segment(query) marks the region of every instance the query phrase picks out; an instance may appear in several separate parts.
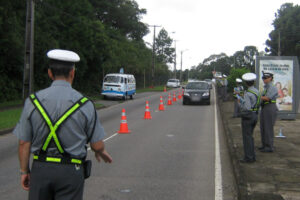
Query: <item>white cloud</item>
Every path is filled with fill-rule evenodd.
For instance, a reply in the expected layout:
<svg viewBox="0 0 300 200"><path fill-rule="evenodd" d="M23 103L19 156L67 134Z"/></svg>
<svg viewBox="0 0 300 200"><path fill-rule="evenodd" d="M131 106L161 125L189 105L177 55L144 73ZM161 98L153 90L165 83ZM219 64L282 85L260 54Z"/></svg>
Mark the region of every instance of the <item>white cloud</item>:
<svg viewBox="0 0 300 200"><path fill-rule="evenodd" d="M184 68L188 68L201 62L206 58L213 54L225 53L229 56L249 45L253 45L258 47L259 51L263 51L265 47L264 44L273 28L272 23L275 18L275 14L282 4L288 2L284 0L136 0L140 8L147 8L147 14L143 17L142 21L150 25L160 25L165 28L173 39L179 40L177 43L177 63L180 63L180 51L186 49L190 49L184 53ZM153 27L151 31L144 39L148 42L152 43L153 37ZM289 2L300 5L300 0L290 0ZM176 34L170 34L175 30ZM158 27L156 33L160 32Z"/></svg>

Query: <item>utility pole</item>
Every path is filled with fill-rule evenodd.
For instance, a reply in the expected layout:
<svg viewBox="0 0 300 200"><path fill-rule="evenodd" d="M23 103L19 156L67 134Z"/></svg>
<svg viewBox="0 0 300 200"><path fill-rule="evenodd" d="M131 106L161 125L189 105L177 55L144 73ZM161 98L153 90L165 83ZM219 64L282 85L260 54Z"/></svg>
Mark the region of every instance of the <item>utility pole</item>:
<svg viewBox="0 0 300 200"><path fill-rule="evenodd" d="M34 61L33 62L34 40L34 0L27 0L26 24L25 43L24 67L23 82L23 98L24 102L25 100L29 95L29 94L33 93L34 87L33 69L33 65Z"/></svg>
<svg viewBox="0 0 300 200"><path fill-rule="evenodd" d="M177 62L176 64L177 60L176 62L177 58L176 49L176 41L178 40L174 40L175 44L175 53L174 66L174 79L176 79L176 66Z"/></svg>
<svg viewBox="0 0 300 200"><path fill-rule="evenodd" d="M281 37L280 39L281 35L279 31L278 45L278 56L281 56L281 48L280 43Z"/></svg>
<svg viewBox="0 0 300 200"><path fill-rule="evenodd" d="M160 27L162 26L154 25L149 25L149 27L153 27L154 28L153 41L153 45L152 60L152 69L151 84L152 89L154 86L154 78L155 62L155 35L156 27Z"/></svg>
<svg viewBox="0 0 300 200"><path fill-rule="evenodd" d="M180 77L180 83L182 79L182 67L183 57L182 59L183 55L182 57L183 52L189 50L187 49L183 50L181 52L181 64Z"/></svg>

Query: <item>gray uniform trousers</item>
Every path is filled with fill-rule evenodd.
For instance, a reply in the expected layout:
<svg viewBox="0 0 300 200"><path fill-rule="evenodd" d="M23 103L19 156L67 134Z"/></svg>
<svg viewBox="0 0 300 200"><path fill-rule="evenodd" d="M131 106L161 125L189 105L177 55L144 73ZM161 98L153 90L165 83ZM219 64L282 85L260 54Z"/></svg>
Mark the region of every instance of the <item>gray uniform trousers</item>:
<svg viewBox="0 0 300 200"><path fill-rule="evenodd" d="M262 107L260 117L260 127L261 137L262 147L263 147L267 150L273 150L274 134L274 127L277 115L277 108L275 103L270 103L272 104L267 104L263 106Z"/></svg>
<svg viewBox="0 0 300 200"><path fill-rule="evenodd" d="M257 123L258 118L258 114L255 112L250 112L246 114L242 114L241 125L242 123L242 133L243 139L244 155L244 159L249 160L254 160L255 158L254 140L253 135L254 129Z"/></svg>
<svg viewBox="0 0 300 200"><path fill-rule="evenodd" d="M30 183L29 200L83 200L84 176L83 168L80 164L78 169L75 168L75 164L65 164L33 161L32 168L30 176Z"/></svg>

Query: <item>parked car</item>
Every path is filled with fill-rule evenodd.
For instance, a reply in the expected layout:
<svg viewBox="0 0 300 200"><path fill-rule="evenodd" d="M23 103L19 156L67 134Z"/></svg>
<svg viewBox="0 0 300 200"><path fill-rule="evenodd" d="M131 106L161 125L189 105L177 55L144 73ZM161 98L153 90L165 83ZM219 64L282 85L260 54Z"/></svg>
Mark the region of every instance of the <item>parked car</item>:
<svg viewBox="0 0 300 200"><path fill-rule="evenodd" d="M194 82L189 82L184 89L183 101L183 105L189 104L192 103L205 103L209 105L210 103L210 91L209 84L205 81L196 81Z"/></svg>
<svg viewBox="0 0 300 200"><path fill-rule="evenodd" d="M119 97L123 99L124 100L126 100L128 96L133 100L133 96L136 92L136 83L134 75L130 74L113 73L111 74L107 74L104 79L103 82L102 87L102 91L101 93L105 99L108 97Z"/></svg>
<svg viewBox="0 0 300 200"><path fill-rule="evenodd" d="M180 87L180 81L177 79L170 79L167 81L167 85L165 86L175 88Z"/></svg>
<svg viewBox="0 0 300 200"><path fill-rule="evenodd" d="M210 79L206 79L203 81L206 81L209 85L210 89L212 89L212 80Z"/></svg>

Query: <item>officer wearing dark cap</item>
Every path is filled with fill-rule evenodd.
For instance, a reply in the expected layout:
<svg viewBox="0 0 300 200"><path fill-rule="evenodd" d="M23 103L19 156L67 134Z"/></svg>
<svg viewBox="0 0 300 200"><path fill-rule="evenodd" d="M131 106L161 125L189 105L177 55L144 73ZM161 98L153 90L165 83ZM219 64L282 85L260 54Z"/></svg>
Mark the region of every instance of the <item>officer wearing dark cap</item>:
<svg viewBox="0 0 300 200"><path fill-rule="evenodd" d="M241 110L241 114L242 122L241 120L242 128L243 142L244 152L244 156L240 161L240 162L245 163L251 163L256 161L254 145L253 131L257 123L258 117L258 110L260 105L260 101L259 92L254 86L254 82L256 79L256 74L252 73L247 73L242 76L242 78L245 82L245 83L248 88L244 93L244 97L243 98L238 96L238 102Z"/></svg>
<svg viewBox="0 0 300 200"><path fill-rule="evenodd" d="M105 150L103 141L104 135L104 131L99 121L96 111L92 102L77 91L71 87L75 73L75 63L80 60L79 56L74 52L65 50L56 49L48 52L47 55L50 60L48 75L53 81L50 87L37 92L31 95L25 102L24 108L19 122L13 132L19 138L19 155L21 179L21 184L24 190L29 190L29 200L81 200L83 197L84 180L87 176L88 167L86 159L87 151L86 144L90 143L91 148L95 153L96 159L100 162L101 159L109 163L113 160ZM31 171L29 167L30 153L33 153L33 161Z"/></svg>
<svg viewBox="0 0 300 200"><path fill-rule="evenodd" d="M274 127L277 115L277 112L276 99L278 96L278 91L276 87L272 84L273 78L273 74L269 72L266 72L262 71L263 76L262 77L264 84L264 90L262 91L261 98L261 105L262 107L260 117L260 124L261 138L262 146L258 149L262 152L273 152L274 150L273 142L274 136Z"/></svg>

